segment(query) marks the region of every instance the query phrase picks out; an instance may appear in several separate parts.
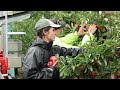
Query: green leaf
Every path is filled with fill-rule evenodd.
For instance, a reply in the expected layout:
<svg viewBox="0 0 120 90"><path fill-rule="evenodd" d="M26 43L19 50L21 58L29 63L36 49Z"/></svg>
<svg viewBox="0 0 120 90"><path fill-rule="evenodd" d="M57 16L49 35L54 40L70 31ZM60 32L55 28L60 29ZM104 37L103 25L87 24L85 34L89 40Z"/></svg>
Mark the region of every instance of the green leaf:
<svg viewBox="0 0 120 90"><path fill-rule="evenodd" d="M74 72L75 70L75 66L71 66L71 67L73 70Z"/></svg>
<svg viewBox="0 0 120 90"><path fill-rule="evenodd" d="M87 69L88 70L86 67L84 73L87 73Z"/></svg>
<svg viewBox="0 0 120 90"><path fill-rule="evenodd" d="M88 64L87 66L90 71L93 71L93 69L92 65L90 65Z"/></svg>
<svg viewBox="0 0 120 90"><path fill-rule="evenodd" d="M88 57L90 58L92 54L90 53Z"/></svg>

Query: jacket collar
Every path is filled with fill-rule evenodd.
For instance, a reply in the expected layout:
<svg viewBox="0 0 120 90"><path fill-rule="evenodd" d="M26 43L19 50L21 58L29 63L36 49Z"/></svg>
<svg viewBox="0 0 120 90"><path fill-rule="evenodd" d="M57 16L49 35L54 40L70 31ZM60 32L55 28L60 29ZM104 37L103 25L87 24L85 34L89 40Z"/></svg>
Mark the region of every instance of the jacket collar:
<svg viewBox="0 0 120 90"><path fill-rule="evenodd" d="M48 50L51 49L53 42L48 43L44 41L42 41L44 40L39 37L37 37L37 38L32 45L33 46L39 46L43 48Z"/></svg>

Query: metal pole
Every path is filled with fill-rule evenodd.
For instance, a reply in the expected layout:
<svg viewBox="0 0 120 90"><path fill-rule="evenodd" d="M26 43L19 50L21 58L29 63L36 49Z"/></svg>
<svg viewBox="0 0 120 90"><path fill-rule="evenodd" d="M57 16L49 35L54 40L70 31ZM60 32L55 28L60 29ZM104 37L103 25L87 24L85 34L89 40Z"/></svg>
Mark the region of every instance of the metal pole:
<svg viewBox="0 0 120 90"><path fill-rule="evenodd" d="M8 30L8 26L7 15L7 11L3 11L5 18L5 25L3 25L3 56L4 58L8 58L8 38L7 34Z"/></svg>

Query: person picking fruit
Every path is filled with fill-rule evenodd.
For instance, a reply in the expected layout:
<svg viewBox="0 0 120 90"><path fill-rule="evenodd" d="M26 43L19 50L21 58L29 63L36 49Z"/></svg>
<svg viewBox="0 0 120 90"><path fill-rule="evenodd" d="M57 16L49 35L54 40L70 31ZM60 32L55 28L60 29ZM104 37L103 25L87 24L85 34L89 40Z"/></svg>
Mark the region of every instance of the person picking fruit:
<svg viewBox="0 0 120 90"><path fill-rule="evenodd" d="M54 24L58 24L62 26L54 29L57 29L55 30L56 34L55 41L54 40L53 45L58 45L62 47L71 48L80 48L77 46L73 46L74 43L78 40L80 36L83 36L83 38L81 42L80 41L80 46L83 46L90 43L90 40L93 40L95 38L93 34L95 33L97 29L95 24L90 25L88 31L84 31L84 27L86 26L86 22L85 22L80 26L77 24L75 24L75 28L79 31L75 31L74 33L70 33L63 37L60 37L61 31L62 33L62 28L65 27L67 27L67 24L65 22L56 20L57 19L50 19Z"/></svg>
<svg viewBox="0 0 120 90"><path fill-rule="evenodd" d="M74 57L78 55L83 53L83 49L81 48L69 48L61 47L57 45L53 45L53 40L54 42L57 33L55 28L57 28L61 27L61 25L55 24L48 19L39 19L37 23L35 25L35 30L37 34L37 38L36 39L29 48L23 60L22 61L22 67L23 75L23 79L59 79L60 77L59 72L59 68L56 68L56 66L59 61L57 58L53 57L54 56L57 54L59 54L61 56L65 56L70 55L68 56Z"/></svg>

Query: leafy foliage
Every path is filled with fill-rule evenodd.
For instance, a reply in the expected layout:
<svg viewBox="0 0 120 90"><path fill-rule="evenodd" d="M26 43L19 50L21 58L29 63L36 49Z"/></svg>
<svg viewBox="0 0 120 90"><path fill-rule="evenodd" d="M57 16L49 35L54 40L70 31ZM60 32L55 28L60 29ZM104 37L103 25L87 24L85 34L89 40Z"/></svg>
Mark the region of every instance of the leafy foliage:
<svg viewBox="0 0 120 90"><path fill-rule="evenodd" d="M13 23L13 27L12 30L15 31L25 31L27 35L19 37L18 36L14 36L14 38L22 40L23 44L23 52L24 54L27 50L29 46L33 41L36 38L34 28L35 24L39 18L54 18L60 20L62 20L69 24L69 27L67 28L63 28L63 31L61 36L65 36L68 33L73 32L77 29L75 29L73 24L76 23L80 25L86 20L88 21L87 26L94 23L98 26L98 31L97 29L96 35L95 33L96 38L94 41L90 42L90 44L80 48L84 48L84 53L82 54L80 54L74 58L67 56L65 57L57 55L56 56L60 61L59 65L58 65L60 69L60 77L63 79L71 79L75 78L80 79L114 79L119 78L120 74L118 72L120 69L120 24L120 16L119 18L120 12L118 11L111 12L103 11L101 12L103 13L96 11L34 11L31 16L30 19L25 20L22 22L17 23ZM81 39L80 39L74 44L79 47L79 43ZM100 29L99 27L100 25L101 27Z"/></svg>

